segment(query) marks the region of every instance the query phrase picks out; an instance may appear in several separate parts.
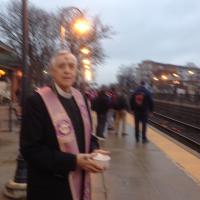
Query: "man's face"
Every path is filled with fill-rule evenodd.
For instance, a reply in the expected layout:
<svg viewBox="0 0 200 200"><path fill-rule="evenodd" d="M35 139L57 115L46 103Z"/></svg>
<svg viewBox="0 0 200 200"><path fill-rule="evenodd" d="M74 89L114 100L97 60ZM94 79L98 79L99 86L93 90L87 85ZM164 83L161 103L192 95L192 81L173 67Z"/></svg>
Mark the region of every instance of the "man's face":
<svg viewBox="0 0 200 200"><path fill-rule="evenodd" d="M51 73L52 77L57 85L63 89L63 90L67 90L72 86L75 81L77 72L77 61L75 57L71 54L65 54L63 55L58 55L55 59L54 66L52 66Z"/></svg>

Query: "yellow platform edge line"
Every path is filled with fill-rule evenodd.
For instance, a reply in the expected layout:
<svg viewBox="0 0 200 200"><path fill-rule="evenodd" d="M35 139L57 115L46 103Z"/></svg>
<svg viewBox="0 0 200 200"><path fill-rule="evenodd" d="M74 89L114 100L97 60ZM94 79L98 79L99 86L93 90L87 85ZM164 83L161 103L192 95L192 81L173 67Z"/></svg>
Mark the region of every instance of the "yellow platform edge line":
<svg viewBox="0 0 200 200"><path fill-rule="evenodd" d="M147 132L149 140L153 143L163 152L167 155L167 157L171 160L181 169L196 182L199 184L200 184L200 159L196 156L190 152L189 152L178 145L166 137L158 133L154 128L148 127ZM134 127L133 120L133 118L130 114L127 118L127 123L133 127Z"/></svg>

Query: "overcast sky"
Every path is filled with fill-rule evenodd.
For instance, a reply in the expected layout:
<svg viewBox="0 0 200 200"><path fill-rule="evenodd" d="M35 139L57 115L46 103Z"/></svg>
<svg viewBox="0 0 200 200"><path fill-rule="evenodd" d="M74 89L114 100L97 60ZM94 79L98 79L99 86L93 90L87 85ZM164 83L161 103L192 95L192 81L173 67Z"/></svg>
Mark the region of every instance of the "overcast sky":
<svg viewBox="0 0 200 200"><path fill-rule="evenodd" d="M200 0L28 0L38 6L52 11L61 7L76 6L82 9L88 10L89 14L94 15L100 15L101 18L104 24L111 25L116 33L112 40L106 40L102 43L108 56L104 65L99 66L97 72L97 83L110 83L116 81L116 74L120 65L125 64L138 63L144 60L148 59L161 62L168 63L178 64L182 65L188 62L193 62L200 66L200 28L199 24L200 20ZM0 5L3 5L10 0L0 0Z"/></svg>

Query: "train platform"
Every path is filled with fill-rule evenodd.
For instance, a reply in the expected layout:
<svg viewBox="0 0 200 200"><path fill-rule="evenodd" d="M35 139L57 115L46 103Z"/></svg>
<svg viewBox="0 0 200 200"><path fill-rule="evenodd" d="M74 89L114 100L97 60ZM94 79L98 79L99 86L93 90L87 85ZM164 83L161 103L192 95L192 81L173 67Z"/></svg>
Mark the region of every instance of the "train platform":
<svg viewBox="0 0 200 200"><path fill-rule="evenodd" d="M173 140L162 133L151 127L148 128L148 135L150 142L147 144L136 144L134 140L132 118L129 114L128 119L128 136L117 136L114 132L110 131L105 141L101 141L102 148L110 150L112 159L109 170L102 174L92 174L92 192L93 200L132 200L136 199L145 200L199 200L200 194L200 157L198 153L193 152L183 145ZM0 134L0 191L2 191L5 183L10 179L12 179L15 171L17 151L18 149L18 135L15 131L11 133L5 132ZM1 193L0 196L0 200L7 200Z"/></svg>
<svg viewBox="0 0 200 200"><path fill-rule="evenodd" d="M116 136L114 132L109 132L108 136L105 142L102 143L102 147L111 151L111 155L112 159L110 169L103 174L101 191L104 196L100 194L100 187L96 192L95 200L105 199L114 200L131 200L135 199L146 200L199 200L200 196L200 156L183 145L175 141L156 129L149 126L148 131L148 136L151 143L145 144L136 144L133 135L133 118L129 115L128 119L129 123L128 130L128 136Z"/></svg>

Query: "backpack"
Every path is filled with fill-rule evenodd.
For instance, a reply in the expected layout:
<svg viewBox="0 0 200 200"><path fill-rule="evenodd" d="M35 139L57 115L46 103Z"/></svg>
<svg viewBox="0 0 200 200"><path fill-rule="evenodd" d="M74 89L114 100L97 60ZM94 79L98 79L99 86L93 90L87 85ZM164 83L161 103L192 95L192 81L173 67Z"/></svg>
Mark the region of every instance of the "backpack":
<svg viewBox="0 0 200 200"><path fill-rule="evenodd" d="M141 92L137 93L136 93L134 98L136 99L134 99L136 106L141 107L145 106L144 105L145 99L145 93Z"/></svg>

